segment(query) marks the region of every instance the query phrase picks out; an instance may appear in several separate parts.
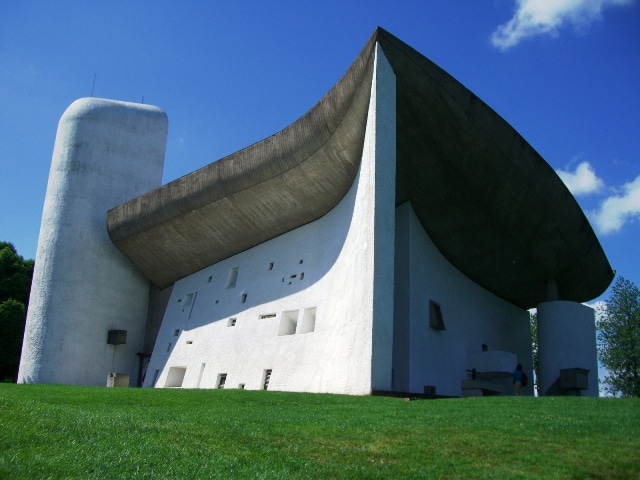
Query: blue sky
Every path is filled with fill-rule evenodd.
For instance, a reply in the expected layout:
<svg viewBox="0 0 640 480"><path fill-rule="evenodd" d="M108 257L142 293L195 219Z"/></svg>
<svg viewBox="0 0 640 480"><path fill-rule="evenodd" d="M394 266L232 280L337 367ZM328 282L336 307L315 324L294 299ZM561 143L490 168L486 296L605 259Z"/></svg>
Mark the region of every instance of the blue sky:
<svg viewBox="0 0 640 480"><path fill-rule="evenodd" d="M506 119L536 149L570 186L594 227L615 271L640 286L640 2L636 0L554 0L292 1L110 1L0 1L0 240L11 241L24 258L34 258L57 122L68 105L78 98L92 96L153 104L166 110L170 124L163 182L167 182L281 130L311 108L343 74L378 24L444 68Z"/></svg>

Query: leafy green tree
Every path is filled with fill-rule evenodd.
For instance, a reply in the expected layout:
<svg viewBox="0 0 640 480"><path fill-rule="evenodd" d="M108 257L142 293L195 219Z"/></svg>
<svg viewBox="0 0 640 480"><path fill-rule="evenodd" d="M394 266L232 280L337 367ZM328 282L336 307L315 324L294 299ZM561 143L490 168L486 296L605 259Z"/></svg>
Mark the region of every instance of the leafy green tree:
<svg viewBox="0 0 640 480"><path fill-rule="evenodd" d="M635 397L640 397L640 290L631 282L622 277L618 277L613 287L610 299L598 307L598 352L601 363L610 372L603 382L606 392L614 396Z"/></svg>
<svg viewBox="0 0 640 480"><path fill-rule="evenodd" d="M29 295L34 264L34 260L26 260L18 254L14 246L7 242L0 242L0 382L9 379L15 381L17 374L23 336Z"/></svg>
<svg viewBox="0 0 640 480"><path fill-rule="evenodd" d="M21 347L25 324L25 314L26 310L25 305L15 299L10 299L0 303L0 381L15 381L17 373L21 351Z"/></svg>

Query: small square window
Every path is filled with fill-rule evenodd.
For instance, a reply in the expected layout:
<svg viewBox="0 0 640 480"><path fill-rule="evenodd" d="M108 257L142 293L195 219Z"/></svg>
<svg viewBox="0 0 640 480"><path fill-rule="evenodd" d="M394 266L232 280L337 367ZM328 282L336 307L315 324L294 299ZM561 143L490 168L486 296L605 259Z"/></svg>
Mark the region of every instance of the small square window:
<svg viewBox="0 0 640 480"><path fill-rule="evenodd" d="M237 318L236 317L232 317L228 319L228 323L227 325L228 327L232 327L236 325Z"/></svg>

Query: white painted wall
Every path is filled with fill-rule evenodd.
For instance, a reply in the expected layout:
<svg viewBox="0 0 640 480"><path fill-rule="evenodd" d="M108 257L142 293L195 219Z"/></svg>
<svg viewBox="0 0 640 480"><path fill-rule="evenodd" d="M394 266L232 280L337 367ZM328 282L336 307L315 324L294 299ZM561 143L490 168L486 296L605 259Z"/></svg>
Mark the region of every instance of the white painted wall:
<svg viewBox="0 0 640 480"><path fill-rule="evenodd" d="M391 330L393 298L393 238L395 146L395 95L393 73L378 49L377 65L371 97L369 118L361 167L352 187L340 203L324 217L232 257L176 282L156 343L145 381L146 386L176 386L176 376L185 368L182 388L215 388L220 374L227 373L226 388L262 389L265 369L272 370L269 389L296 391L367 394L374 388L390 388L392 339ZM301 333L304 314L311 309L316 312L313 332ZM297 333L283 335L285 324L290 324L291 319L297 319ZM235 286L226 289L229 273L238 268ZM187 306L189 295L196 300ZM235 318L235 326L229 326L231 318ZM259 317L275 313L270 319Z"/></svg>
<svg viewBox="0 0 640 480"><path fill-rule="evenodd" d="M373 390L391 390L422 393L424 385L435 385L439 394L461 396L461 384L470 368L469 357L477 358L484 342L492 350L516 352L527 371L531 371L528 313L485 291L452 267L435 248L419 223L409 203L395 209L395 77L382 52L378 49L362 163L355 182L342 201L322 218L241 253L175 283L151 360L144 386L196 388L216 388L222 374L226 374L225 388L262 389L265 369L272 370L269 389L356 394L368 394ZM428 327L428 299L440 302L448 330L437 331ZM311 309L315 312L314 330L302 334L304 314ZM232 287L226 288L235 268L238 272ZM506 377L507 391L511 391L511 379ZM398 370L392 386L392 368ZM509 378L515 363L506 372Z"/></svg>
<svg viewBox="0 0 640 480"><path fill-rule="evenodd" d="M559 378L561 369L581 368L589 370L588 379L588 389L581 391L582 396L599 396L595 317L594 310L590 307L574 302L564 301L551 301L539 304L537 308L539 359L539 381L541 394L545 394Z"/></svg>
<svg viewBox="0 0 640 480"><path fill-rule="evenodd" d="M90 98L76 100L66 111L59 122L42 218L19 374L19 383L57 383L81 385L106 385L109 372L126 373L135 383L138 361L136 354L142 349L148 297L149 283L111 243L106 228L107 210L160 185L168 125L166 113L153 106ZM106 344L109 329L128 330L127 344L115 347Z"/></svg>
<svg viewBox="0 0 640 480"><path fill-rule="evenodd" d="M461 396L461 381L470 378L466 370L479 367L471 361L481 350L484 343L490 351L513 352L531 379L532 363L528 312L483 289L451 265L436 248L422 227L409 202L396 208L396 271L394 349L394 391L422 393L425 385L435 386L437 395ZM446 330L435 330L429 326L429 300L440 303ZM507 393L512 393L510 373L516 368L514 363L501 381ZM533 394L530 386L525 393Z"/></svg>

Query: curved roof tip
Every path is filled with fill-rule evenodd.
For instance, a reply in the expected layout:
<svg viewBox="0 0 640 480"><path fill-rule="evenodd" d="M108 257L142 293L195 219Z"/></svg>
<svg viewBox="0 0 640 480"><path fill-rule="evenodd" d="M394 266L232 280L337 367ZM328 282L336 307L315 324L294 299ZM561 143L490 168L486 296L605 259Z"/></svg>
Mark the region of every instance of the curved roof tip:
<svg viewBox="0 0 640 480"><path fill-rule="evenodd" d="M491 292L523 308L531 308L547 298L547 282L556 281L562 299L584 302L602 294L613 278L613 271L585 215L554 171L514 129L470 91L423 55L378 26L359 55L336 85L305 115L278 133L109 211L107 228L114 243L155 284L162 287L214 263L321 217L340 201L353 182L359 166L363 146L376 42L380 45L396 75L397 164L396 205L410 201L420 221L438 249L460 271Z"/></svg>

